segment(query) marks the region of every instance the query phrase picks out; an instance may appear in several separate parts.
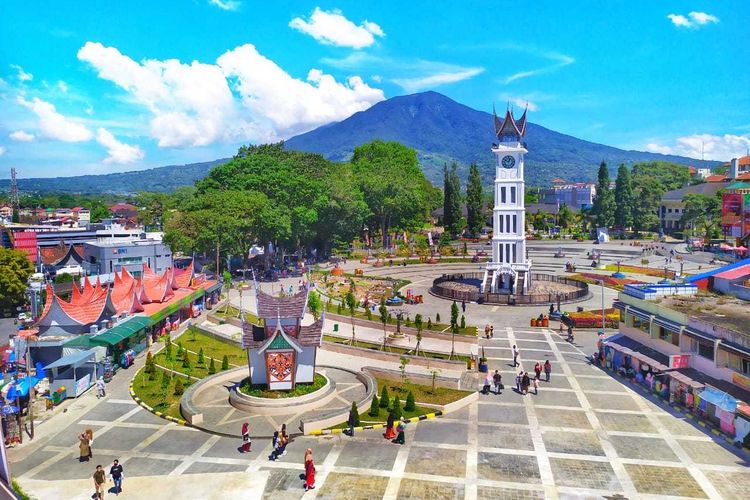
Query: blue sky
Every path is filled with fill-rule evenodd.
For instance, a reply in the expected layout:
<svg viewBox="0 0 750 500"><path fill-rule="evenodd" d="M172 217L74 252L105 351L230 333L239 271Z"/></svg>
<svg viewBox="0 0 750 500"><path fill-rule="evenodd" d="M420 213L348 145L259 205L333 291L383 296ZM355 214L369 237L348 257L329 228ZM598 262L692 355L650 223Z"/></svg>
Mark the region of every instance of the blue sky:
<svg viewBox="0 0 750 500"><path fill-rule="evenodd" d="M240 144L283 139L362 110L385 98L432 89L477 109L490 110L493 103L529 103L531 121L580 138L624 148L673 153L724 160L744 153L750 144L750 94L747 90L750 54L750 1L523 1L402 2L201 0L120 2L74 1L38 2L3 1L0 12L0 178L8 177L11 165L24 177L103 173L201 161L230 156Z"/></svg>

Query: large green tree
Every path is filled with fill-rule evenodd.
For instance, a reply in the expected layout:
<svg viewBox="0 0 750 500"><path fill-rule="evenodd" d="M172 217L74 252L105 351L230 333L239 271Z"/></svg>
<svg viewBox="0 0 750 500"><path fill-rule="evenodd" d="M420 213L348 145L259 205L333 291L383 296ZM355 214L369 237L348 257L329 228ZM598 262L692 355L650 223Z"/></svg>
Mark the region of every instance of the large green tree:
<svg viewBox="0 0 750 500"><path fill-rule="evenodd" d="M682 200L685 205L681 220L685 228L692 230L695 235L701 235L708 239L719 236L719 230L722 212L721 200L720 196L710 196L694 193L689 193Z"/></svg>
<svg viewBox="0 0 750 500"><path fill-rule="evenodd" d="M460 185L460 181L457 171L457 165L454 161L450 167L444 165L444 181L443 208L444 210L443 223L447 233L454 235L460 233L463 228L462 213L461 209L462 205L462 199Z"/></svg>
<svg viewBox="0 0 750 500"><path fill-rule="evenodd" d="M594 199L592 210L592 214L595 218L595 222L597 227L609 228L614 222L614 215L615 203L614 196L610 187L610 180L608 168L606 163L602 161L599 168L598 175L598 180L596 190L596 195Z"/></svg>
<svg viewBox="0 0 750 500"><path fill-rule="evenodd" d="M651 176L639 176L639 177L634 189L634 199L633 222L633 226L636 232L656 230L658 226L659 220L658 212L661 200L664 193L664 188L659 180Z"/></svg>
<svg viewBox="0 0 750 500"><path fill-rule="evenodd" d="M34 272L34 266L23 251L0 248L0 309L10 309L15 307L24 303L25 293L29 276Z"/></svg>
<svg viewBox="0 0 750 500"><path fill-rule="evenodd" d="M618 169L614 192L615 202L614 225L626 229L632 226L633 222L634 200L634 196L631 175L627 167L622 163Z"/></svg>
<svg viewBox="0 0 750 500"><path fill-rule="evenodd" d="M633 166L632 175L635 183L637 183L637 179L641 177L652 177L658 180L665 191L668 191L681 188L685 186L689 183L690 177L689 171L687 166L664 161L654 161L650 162L644 162L638 163Z"/></svg>
<svg viewBox="0 0 750 500"><path fill-rule="evenodd" d="M472 163L469 170L469 176L467 182L466 189L467 223L469 231L475 235L479 233L485 225L483 209L482 186L479 170L476 164Z"/></svg>

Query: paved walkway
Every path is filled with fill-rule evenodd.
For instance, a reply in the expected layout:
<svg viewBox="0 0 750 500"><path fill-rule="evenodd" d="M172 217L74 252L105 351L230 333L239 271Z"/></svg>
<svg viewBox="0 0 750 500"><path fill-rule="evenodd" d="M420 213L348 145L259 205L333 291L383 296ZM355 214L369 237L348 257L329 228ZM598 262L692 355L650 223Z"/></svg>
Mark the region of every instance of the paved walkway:
<svg viewBox="0 0 750 500"><path fill-rule="evenodd" d="M127 473L121 498L165 497L178 494L180 498L425 498L545 498L598 497L620 493L629 498L750 498L750 475L745 457L657 402L586 363L581 351L548 331L496 327L495 339L483 342L492 368L502 370L506 389L501 394L482 396L478 402L437 420L419 422L408 426L406 447L387 443L377 431L365 431L353 438L338 436L296 438L289 446L287 455L277 462L269 462L270 441L254 439L252 454L238 454L239 440L211 435L159 419L134 404L127 396L126 387L120 387L25 458L12 461L13 472L28 491L40 498L80 498L90 494L93 466L119 457ZM509 347L518 344L524 368L548 357L554 363L551 383L543 383L538 395L521 396L511 389L514 375ZM317 490L302 492L302 455L308 446L314 450L317 469ZM77 463L76 435L88 426L95 432L93 463Z"/></svg>

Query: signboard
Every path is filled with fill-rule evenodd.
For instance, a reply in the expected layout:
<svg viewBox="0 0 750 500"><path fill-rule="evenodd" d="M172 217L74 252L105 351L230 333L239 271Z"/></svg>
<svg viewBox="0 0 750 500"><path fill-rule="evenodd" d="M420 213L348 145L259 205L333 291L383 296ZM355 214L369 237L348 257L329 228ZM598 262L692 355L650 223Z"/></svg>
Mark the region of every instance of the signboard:
<svg viewBox="0 0 750 500"><path fill-rule="evenodd" d="M736 385L740 386L746 390L750 390L750 378L735 372L732 377L732 382Z"/></svg>
<svg viewBox="0 0 750 500"><path fill-rule="evenodd" d="M743 198L742 194L727 193L723 195L722 202L722 225L728 227L736 226L741 223L742 205Z"/></svg>
<svg viewBox="0 0 750 500"><path fill-rule="evenodd" d="M685 354L683 355L670 355L669 360L669 368L673 368L677 369L682 368L687 368L689 365L689 361L690 355Z"/></svg>
<svg viewBox="0 0 750 500"><path fill-rule="evenodd" d="M742 195L744 196L743 210L744 216L744 226L743 235L750 231L750 193Z"/></svg>
<svg viewBox="0 0 750 500"><path fill-rule="evenodd" d="M87 375L80 379L76 381L75 393L75 397L77 397L90 387L91 375L87 373Z"/></svg>

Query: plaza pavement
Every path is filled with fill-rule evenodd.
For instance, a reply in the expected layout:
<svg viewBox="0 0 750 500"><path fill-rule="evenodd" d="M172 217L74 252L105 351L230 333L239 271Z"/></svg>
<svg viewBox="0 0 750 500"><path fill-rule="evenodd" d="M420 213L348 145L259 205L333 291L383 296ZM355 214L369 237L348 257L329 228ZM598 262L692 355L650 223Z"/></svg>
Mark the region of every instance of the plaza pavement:
<svg viewBox="0 0 750 500"><path fill-rule="evenodd" d="M126 377L118 377L110 384L108 398L97 402L90 393L83 397L95 402L86 413L77 416L50 436L27 449L22 460L10 453L13 473L28 492L39 498L83 498L93 492L90 477L97 462L106 465L118 457L126 470L122 499L175 496L182 498L412 498L593 498L621 494L628 498L749 498L750 474L746 466L748 458L651 398L586 363L580 349L563 341L548 329L496 328L494 339L482 342L492 370L501 370L506 388L501 394L481 396L479 401L444 417L408 425L405 447L386 442L378 431L364 431L355 436L297 437L279 462L267 461L271 440L255 439L252 454L238 454L239 440L212 435L162 420L140 408L128 397ZM521 396L512 389L514 374L509 347L519 345L523 368L531 368L536 360L552 359L553 371L551 383L543 382L538 395ZM317 470L317 488L305 494L302 489L302 456L306 448L313 448ZM95 431L93 462L81 464L77 461L76 435L88 426Z"/></svg>

